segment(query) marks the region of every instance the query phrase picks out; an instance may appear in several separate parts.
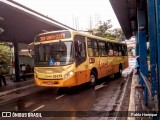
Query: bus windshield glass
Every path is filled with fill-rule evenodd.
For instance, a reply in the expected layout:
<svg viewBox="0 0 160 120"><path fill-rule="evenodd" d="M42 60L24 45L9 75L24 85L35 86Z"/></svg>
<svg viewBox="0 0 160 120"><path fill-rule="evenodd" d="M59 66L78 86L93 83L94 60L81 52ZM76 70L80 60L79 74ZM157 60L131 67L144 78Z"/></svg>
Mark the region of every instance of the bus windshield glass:
<svg viewBox="0 0 160 120"><path fill-rule="evenodd" d="M58 42L54 42L50 43L42 44L35 45L35 66L49 67L52 66L62 66L70 64L74 62L73 51L73 43L70 41L66 41L64 42L60 41Z"/></svg>

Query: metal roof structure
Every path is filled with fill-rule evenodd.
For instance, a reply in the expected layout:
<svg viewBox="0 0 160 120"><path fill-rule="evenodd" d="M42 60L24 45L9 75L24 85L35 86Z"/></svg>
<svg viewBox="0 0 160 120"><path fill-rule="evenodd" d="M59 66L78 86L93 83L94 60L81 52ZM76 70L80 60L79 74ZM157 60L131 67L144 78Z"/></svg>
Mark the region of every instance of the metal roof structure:
<svg viewBox="0 0 160 120"><path fill-rule="evenodd" d="M158 112L156 112L160 110L160 59L160 9L160 0L110 0L110 2L119 21L123 31L126 36L126 38L130 38L135 35L136 39L136 56L139 56L140 66L140 70L139 75L140 77L139 84L145 87L144 91L144 99L143 104L146 106L152 107L152 110L154 110L154 112L158 114ZM153 120L158 120L159 116L155 117L153 117ZM149 60L150 64L147 64ZM148 48L149 46L149 50L147 50ZM151 73L150 77L149 73ZM150 82L148 82L149 80L150 78ZM148 103L151 102L152 100L152 103ZM147 68L150 67L150 69Z"/></svg>
<svg viewBox="0 0 160 120"><path fill-rule="evenodd" d="M115 13L119 22L124 33L127 39L128 39L135 35L135 32L137 28L137 4L136 0L110 0L110 2Z"/></svg>
<svg viewBox="0 0 160 120"><path fill-rule="evenodd" d="M50 18L46 16L22 5L14 1L10 0L0 0L0 30L1 28L0 39L2 41L8 42L12 42L16 41L20 43L27 43L27 44L32 42L35 36L36 35L45 31L64 30L69 29L74 30L74 29Z"/></svg>

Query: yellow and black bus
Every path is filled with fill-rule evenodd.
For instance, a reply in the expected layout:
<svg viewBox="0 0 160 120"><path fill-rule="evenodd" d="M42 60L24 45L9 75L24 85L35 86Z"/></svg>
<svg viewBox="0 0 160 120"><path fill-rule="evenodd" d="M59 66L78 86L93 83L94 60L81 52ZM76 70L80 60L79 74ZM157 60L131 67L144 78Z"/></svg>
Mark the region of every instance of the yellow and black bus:
<svg viewBox="0 0 160 120"><path fill-rule="evenodd" d="M57 87L68 87L77 86L88 82L91 85L95 85L97 80L104 77L114 74L115 76L120 77L122 73L122 70L128 67L128 63L127 48L126 44L104 38L99 37L83 33L76 31L63 30L61 31L56 31L44 33L37 35L33 43L34 47L34 64L35 62L34 71L34 77L36 86Z"/></svg>

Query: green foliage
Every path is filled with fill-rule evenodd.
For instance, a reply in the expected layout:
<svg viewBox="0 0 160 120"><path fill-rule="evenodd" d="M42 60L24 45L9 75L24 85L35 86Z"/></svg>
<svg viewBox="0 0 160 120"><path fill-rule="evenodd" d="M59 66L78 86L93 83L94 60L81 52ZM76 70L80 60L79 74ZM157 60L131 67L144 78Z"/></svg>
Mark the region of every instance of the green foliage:
<svg viewBox="0 0 160 120"><path fill-rule="evenodd" d="M1 42L0 45L0 64L4 64L2 65L7 66L9 63L10 65L11 57L11 52L10 47L6 44ZM7 67L6 66L6 68L7 68Z"/></svg>
<svg viewBox="0 0 160 120"><path fill-rule="evenodd" d="M3 67L3 69L1 71L2 74L9 74L10 69L8 68L10 67L5 67L7 66Z"/></svg>
<svg viewBox="0 0 160 120"><path fill-rule="evenodd" d="M121 40L125 40L125 37L122 30L123 29L117 28L113 30L109 30L111 31L107 30L110 29L112 27L111 20L106 20L108 21L104 22L99 26L98 27L97 29L94 29L93 35L100 36L98 37L102 37L112 40L118 40L116 39Z"/></svg>
<svg viewBox="0 0 160 120"><path fill-rule="evenodd" d="M116 40L116 37L114 36L107 36L104 38L106 38L110 40Z"/></svg>
<svg viewBox="0 0 160 120"><path fill-rule="evenodd" d="M95 31L94 35L101 37L105 37L108 36L106 32L108 29L112 27L111 20L106 20L108 21L104 22L99 26L97 27L99 28L95 29Z"/></svg>
<svg viewBox="0 0 160 120"><path fill-rule="evenodd" d="M105 38L112 40L116 40L116 36L105 33L103 34L94 34L97 36Z"/></svg>

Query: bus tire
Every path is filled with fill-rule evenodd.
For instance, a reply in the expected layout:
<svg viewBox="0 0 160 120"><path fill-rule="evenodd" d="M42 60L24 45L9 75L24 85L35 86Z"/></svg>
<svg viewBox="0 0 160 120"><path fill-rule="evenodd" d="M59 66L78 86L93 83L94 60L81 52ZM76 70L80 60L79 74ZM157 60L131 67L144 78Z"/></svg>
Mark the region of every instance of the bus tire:
<svg viewBox="0 0 160 120"><path fill-rule="evenodd" d="M120 65L118 74L119 78L122 76L122 67Z"/></svg>
<svg viewBox="0 0 160 120"><path fill-rule="evenodd" d="M91 72L90 76L90 80L89 85L91 86L95 86L96 84L97 77L95 73L93 72Z"/></svg>

